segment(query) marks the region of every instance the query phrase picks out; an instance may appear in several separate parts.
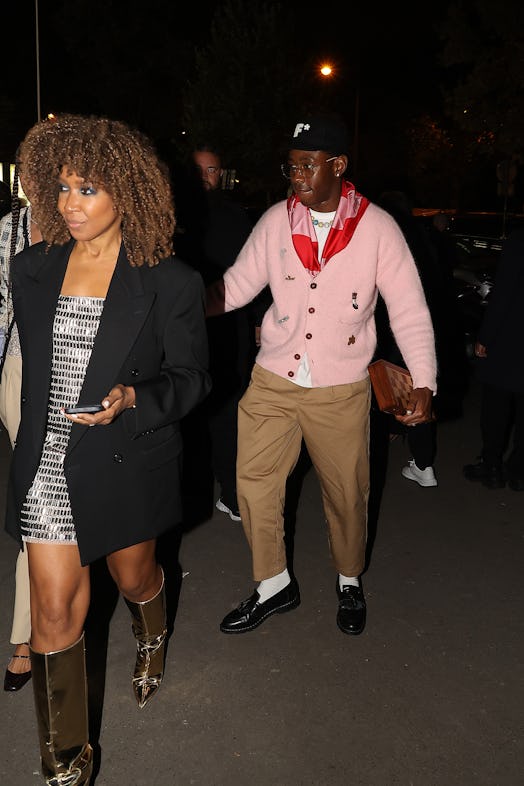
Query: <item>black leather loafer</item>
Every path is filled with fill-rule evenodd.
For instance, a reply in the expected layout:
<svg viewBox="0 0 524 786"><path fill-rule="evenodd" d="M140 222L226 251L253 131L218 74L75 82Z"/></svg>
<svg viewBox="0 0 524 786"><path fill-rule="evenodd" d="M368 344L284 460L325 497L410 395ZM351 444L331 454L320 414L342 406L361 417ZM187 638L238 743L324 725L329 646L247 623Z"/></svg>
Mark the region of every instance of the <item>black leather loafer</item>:
<svg viewBox="0 0 524 786"><path fill-rule="evenodd" d="M366 619L366 603L361 585L357 587L350 585L346 585L340 591L338 576L336 586L339 603L337 617L337 624L341 631L347 634L358 635L364 630Z"/></svg>
<svg viewBox="0 0 524 786"><path fill-rule="evenodd" d="M31 670L20 673L16 673L6 669L4 680L4 691L11 692L18 691L32 678Z"/></svg>
<svg viewBox="0 0 524 786"><path fill-rule="evenodd" d="M260 596L256 590L249 598L241 603L238 608L227 614L220 624L220 630L225 633L241 633L251 631L260 625L266 618L275 613L284 613L297 607L300 603L299 586L294 578L286 587L263 603L260 602Z"/></svg>

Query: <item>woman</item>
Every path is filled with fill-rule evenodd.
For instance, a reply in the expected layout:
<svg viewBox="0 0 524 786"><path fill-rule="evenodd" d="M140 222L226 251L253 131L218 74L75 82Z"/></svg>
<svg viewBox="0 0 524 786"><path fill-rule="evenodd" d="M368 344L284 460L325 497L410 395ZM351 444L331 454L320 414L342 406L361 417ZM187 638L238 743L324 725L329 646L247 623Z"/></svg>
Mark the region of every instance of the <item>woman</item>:
<svg viewBox="0 0 524 786"><path fill-rule="evenodd" d="M22 206L19 195L20 167L19 151L17 151L10 213L0 221L0 331L4 344L0 391L0 418L7 431L13 448L18 429L20 417L20 398L22 363L19 339L13 316L10 281L10 270L13 257L25 248L43 239L32 215L31 206ZM29 583L27 551L19 550L16 566L15 600L10 641L16 647L6 670L4 680L4 690L11 692L20 690L32 677L29 657L30 617Z"/></svg>
<svg viewBox="0 0 524 786"><path fill-rule="evenodd" d="M202 279L171 253L175 219L168 174L146 137L122 123L101 118L64 115L36 124L22 141L21 154L33 191L36 216L44 241L19 254L12 269L13 305L23 354L22 415L11 467L6 529L27 548L31 586L31 660L43 772L47 783L87 784L92 770L92 750L88 740L86 683L83 627L90 600L89 563L105 555L110 572L131 611L138 652L132 685L140 708L153 696L162 680L166 621L163 572L155 557L156 537L176 524L181 512L179 475L181 452L179 422L209 391ZM100 405L101 411L69 414L66 410L75 405Z"/></svg>

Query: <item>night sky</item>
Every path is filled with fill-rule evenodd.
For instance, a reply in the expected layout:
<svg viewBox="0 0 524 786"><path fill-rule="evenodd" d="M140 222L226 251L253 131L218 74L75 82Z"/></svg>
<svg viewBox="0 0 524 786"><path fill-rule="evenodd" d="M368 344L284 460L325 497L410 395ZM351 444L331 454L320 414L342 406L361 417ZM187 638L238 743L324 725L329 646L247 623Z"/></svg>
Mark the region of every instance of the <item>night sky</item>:
<svg viewBox="0 0 524 786"><path fill-rule="evenodd" d="M417 2L353 4L335 1L309 10L300 0L264 0L282 15L282 46L289 63L303 65L303 74L311 74L310 103L328 89L347 120L354 137L358 126L358 168L353 155L353 172L363 190L373 197L378 189L402 186L402 177L413 179L406 167L411 131L421 116L443 118L443 88L450 86L453 75L441 65L443 45L438 28L460 1L442 1L436 9ZM43 119L49 112L71 112L102 115L129 122L149 134L156 143L178 146L183 125L183 90L194 77L194 50L209 45L214 12L228 6L227 0L207 0L195 3L154 0L128 2L81 0L39 0L40 104ZM23 0L8 7L4 46L9 79L3 80L0 96L0 161L12 161L17 145L37 119L34 0ZM466 201L478 200L481 206L495 195L495 167L490 163L487 173L472 170L473 183L467 185ZM433 172L440 180L434 198L428 189L419 196L422 201L448 201L446 177L438 160ZM329 84L313 69L326 59L335 66L335 77ZM241 21L250 9L259 8L263 0L236 0ZM274 125L267 96L264 104L265 120ZM275 93L286 80L286 69L275 81ZM354 123L358 90L358 123ZM244 182L251 173L244 167ZM272 161L271 170L279 171Z"/></svg>
<svg viewBox="0 0 524 786"><path fill-rule="evenodd" d="M155 105L167 98L166 123L172 122L180 107L180 88L190 73L192 47L206 45L213 12L221 0L193 3L176 3L160 0L95 3L82 0L69 4L62 0L39 0L40 85L42 117L51 111L97 112L125 119L135 111L137 103ZM381 12L375 3L364 7L334 2L312 13L296 0L287 0L286 7L292 9L293 24L287 34L307 62L312 58L333 60L337 68L336 80L350 102L358 71L360 88L361 112L380 120L380 107L410 116L413 112L438 100L437 43L429 25L426 5L410 2L385 5ZM36 53L33 0L22 0L8 11L14 17L6 42L10 79L2 81L1 108L9 117L9 131L2 133L2 152L19 139L37 118Z"/></svg>

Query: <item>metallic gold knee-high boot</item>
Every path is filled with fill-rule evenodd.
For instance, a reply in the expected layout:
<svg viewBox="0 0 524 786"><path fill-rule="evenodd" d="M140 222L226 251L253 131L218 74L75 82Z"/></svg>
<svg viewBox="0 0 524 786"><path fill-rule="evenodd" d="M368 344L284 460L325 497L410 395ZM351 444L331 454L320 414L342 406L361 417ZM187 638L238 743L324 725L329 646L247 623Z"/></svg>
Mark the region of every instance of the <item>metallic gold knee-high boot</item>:
<svg viewBox="0 0 524 786"><path fill-rule="evenodd" d="M165 585L163 576L161 588L153 598L144 602L135 603L125 599L133 620L132 629L137 642L137 654L133 680L133 687L139 708L143 708L147 702L157 691L163 678L164 664L164 647L167 630L166 623Z"/></svg>
<svg viewBox="0 0 524 786"><path fill-rule="evenodd" d="M92 771L92 749L88 741L88 712L84 638L83 634L77 642L64 650L48 653L40 653L30 650L34 694L41 753L42 773L48 786L82 786L88 784Z"/></svg>

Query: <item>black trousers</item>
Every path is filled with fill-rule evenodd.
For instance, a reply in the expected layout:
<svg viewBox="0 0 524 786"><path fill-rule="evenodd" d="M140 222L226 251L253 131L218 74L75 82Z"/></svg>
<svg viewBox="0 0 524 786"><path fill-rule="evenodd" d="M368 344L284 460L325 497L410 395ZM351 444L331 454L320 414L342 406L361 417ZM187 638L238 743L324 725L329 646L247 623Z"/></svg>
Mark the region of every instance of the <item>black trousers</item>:
<svg viewBox="0 0 524 786"><path fill-rule="evenodd" d="M501 389L484 383L482 390L480 420L482 443L482 459L485 463L495 466L502 466L505 454L510 446L512 436L512 444L506 463L507 468L510 475L520 479L524 478L524 392L514 392Z"/></svg>
<svg viewBox="0 0 524 786"><path fill-rule="evenodd" d="M420 470L433 466L437 452L436 435L436 421L420 424L413 427L401 425L392 415L382 413L372 408L371 419L373 451L379 457L384 449L382 445L384 439L388 438L389 434L399 434L407 441L411 456Z"/></svg>
<svg viewBox="0 0 524 786"><path fill-rule="evenodd" d="M436 449L436 423L433 421L420 424L413 427L405 427L406 436L411 455L417 466L421 471L434 464Z"/></svg>
<svg viewBox="0 0 524 786"><path fill-rule="evenodd" d="M236 471L238 420L238 403L242 392L237 391L217 401L211 401L208 414L208 423L211 445L211 458L213 473L221 489L220 493L223 502L232 510L237 509L236 486Z"/></svg>

